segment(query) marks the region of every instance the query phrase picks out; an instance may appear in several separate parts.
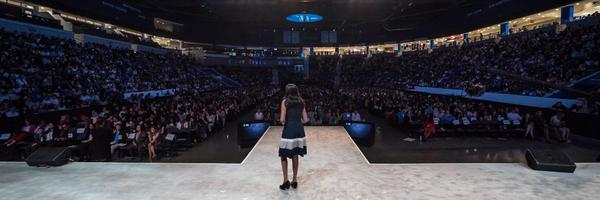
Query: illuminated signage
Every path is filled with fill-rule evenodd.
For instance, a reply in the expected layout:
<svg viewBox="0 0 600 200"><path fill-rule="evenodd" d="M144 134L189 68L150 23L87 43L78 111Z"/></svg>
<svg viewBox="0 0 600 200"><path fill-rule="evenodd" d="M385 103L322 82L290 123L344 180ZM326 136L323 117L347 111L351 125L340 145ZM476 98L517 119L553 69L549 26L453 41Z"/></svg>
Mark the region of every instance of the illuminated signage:
<svg viewBox="0 0 600 200"><path fill-rule="evenodd" d="M305 23L318 22L323 20L323 18L321 15L313 14L293 14L288 16L285 18L289 21L299 23Z"/></svg>

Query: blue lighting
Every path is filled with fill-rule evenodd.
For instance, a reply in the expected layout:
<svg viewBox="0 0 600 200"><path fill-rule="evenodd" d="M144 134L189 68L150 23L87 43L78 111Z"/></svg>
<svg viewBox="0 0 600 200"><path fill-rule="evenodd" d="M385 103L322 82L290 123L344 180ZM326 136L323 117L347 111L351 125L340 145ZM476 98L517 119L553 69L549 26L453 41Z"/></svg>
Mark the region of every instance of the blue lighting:
<svg viewBox="0 0 600 200"><path fill-rule="evenodd" d="M242 124L243 132L244 133L246 138L249 139L258 139L262 136L269 126L269 124L265 122L256 122L252 123L246 123Z"/></svg>
<svg viewBox="0 0 600 200"><path fill-rule="evenodd" d="M323 18L321 15L313 14L293 14L288 16L285 18L289 21L299 23L305 23L318 22L323 20Z"/></svg>
<svg viewBox="0 0 600 200"><path fill-rule="evenodd" d="M349 133L352 138L361 139L366 139L370 137L373 133L373 129L372 125L368 123L354 122L346 122L344 127L348 133Z"/></svg>

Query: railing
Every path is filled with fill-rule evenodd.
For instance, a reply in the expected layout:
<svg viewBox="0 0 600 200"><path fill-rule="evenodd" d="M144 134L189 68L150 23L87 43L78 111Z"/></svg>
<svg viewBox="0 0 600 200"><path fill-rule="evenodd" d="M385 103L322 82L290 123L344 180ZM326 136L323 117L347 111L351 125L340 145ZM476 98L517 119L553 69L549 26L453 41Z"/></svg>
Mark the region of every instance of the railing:
<svg viewBox="0 0 600 200"><path fill-rule="evenodd" d="M466 95L463 90L455 89L437 88L427 87L423 87L416 86L411 91L434 94L453 96L460 96L465 98L481 100L502 103L525 106L543 108L550 108L556 103L560 102L567 107L571 107L575 102L577 100L569 99L565 99L544 97L530 96L510 94L487 92L480 96L475 97Z"/></svg>

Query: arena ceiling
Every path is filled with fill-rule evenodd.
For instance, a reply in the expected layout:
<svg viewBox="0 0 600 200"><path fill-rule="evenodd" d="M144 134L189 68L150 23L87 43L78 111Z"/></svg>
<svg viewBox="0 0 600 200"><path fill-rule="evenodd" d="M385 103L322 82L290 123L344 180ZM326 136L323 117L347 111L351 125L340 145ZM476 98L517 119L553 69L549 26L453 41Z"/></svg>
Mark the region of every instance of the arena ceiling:
<svg viewBox="0 0 600 200"><path fill-rule="evenodd" d="M157 32L149 22L139 22L127 17L119 16L107 11L106 2L113 4L123 4L139 9L146 19L160 18L184 24L183 30L171 36L191 41L224 44L257 45L281 45L282 31L300 31L301 44L319 44L320 31L337 31L338 43L343 44L372 43L410 40L420 38L431 38L453 34L458 34L489 25L575 2L575 0L411 0L143 0L90 0L83 4L78 1L60 0L47 1L43 0L32 0L32 2L45 5L70 12L151 33ZM297 13L309 13L323 16L323 21L311 23L296 23L285 20L288 15ZM171 33L156 33L167 37Z"/></svg>

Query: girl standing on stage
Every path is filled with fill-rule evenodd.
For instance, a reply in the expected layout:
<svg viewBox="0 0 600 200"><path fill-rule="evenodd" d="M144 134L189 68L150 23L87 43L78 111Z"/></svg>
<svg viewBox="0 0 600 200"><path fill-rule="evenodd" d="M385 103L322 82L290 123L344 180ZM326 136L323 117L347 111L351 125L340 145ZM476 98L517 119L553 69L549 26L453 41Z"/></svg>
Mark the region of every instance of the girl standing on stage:
<svg viewBox="0 0 600 200"><path fill-rule="evenodd" d="M287 84L285 90L285 96L281 104L281 108L280 121L284 126L281 139L279 145L279 156L281 159L281 163L283 174L283 184L279 186L281 190L289 189L289 187L297 188L297 178L299 162L298 156L304 156L307 152L306 147L305 134L303 124L307 123L308 119L304 101L299 94L298 87L293 84ZM293 170L293 178L291 183L289 182L287 170L288 170L287 159L292 158Z"/></svg>

